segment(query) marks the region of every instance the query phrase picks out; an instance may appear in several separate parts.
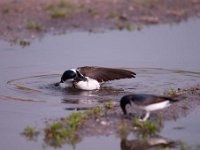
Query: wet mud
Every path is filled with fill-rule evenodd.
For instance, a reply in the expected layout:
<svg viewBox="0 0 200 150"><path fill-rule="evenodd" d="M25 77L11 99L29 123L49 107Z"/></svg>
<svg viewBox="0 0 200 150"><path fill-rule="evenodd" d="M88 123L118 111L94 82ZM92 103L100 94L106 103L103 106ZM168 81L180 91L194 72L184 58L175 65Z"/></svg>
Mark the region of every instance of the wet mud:
<svg viewBox="0 0 200 150"><path fill-rule="evenodd" d="M119 132L118 131L119 126L123 124L128 124L126 125L131 126L132 120L135 119L140 119L141 116L144 115L144 111L142 111L139 109L135 107L131 109L128 109L129 112L127 116L123 115L122 111L119 105L119 103L115 104L114 102L113 107L113 108L104 112L99 119L89 119L85 124L83 128L78 131L83 135L109 135L115 133ZM177 89L176 91L177 95L176 96L172 96L168 94L166 94L166 96L170 96L175 99L179 101L178 102L173 104L168 108L154 112L152 112L150 119L155 121L159 118L163 125L165 121L176 120L182 117L186 117L192 110L200 104L200 85L197 85L197 86L186 89Z"/></svg>
<svg viewBox="0 0 200 150"><path fill-rule="evenodd" d="M78 107L68 108L67 110L73 112L71 116L67 118L62 118L54 120L46 120L46 128L44 128L45 134L40 131L41 135L39 136L44 136L44 142L46 146L55 147L62 147L66 144L70 144L73 148L85 138L88 137L110 136L113 135L117 136L121 140L120 144L121 150L127 150L134 147L134 148L138 149L161 148L159 149L166 148L180 149L185 145L184 141L179 140L175 140L167 138L161 136L160 133L165 126L166 122L175 121L183 117L185 117L200 104L200 85L199 85L186 89L176 89L176 95L165 94L179 101L169 107L159 111L153 112L148 121L142 122L137 120L145 113L135 107L134 109L129 109L129 113L126 116L123 114L118 102L111 100L95 107ZM86 118L79 122L77 117L77 125L75 132L68 136L69 139L62 140L63 137L59 135L59 129L58 124L62 125L61 129L63 128L67 128L67 130L71 130L67 124L62 124L74 115L78 115L83 116L89 113ZM177 126L175 130L184 130L184 128ZM54 138L57 134L61 139L52 138L52 134ZM198 148L198 145L195 147Z"/></svg>
<svg viewBox="0 0 200 150"><path fill-rule="evenodd" d="M168 23L170 24L179 22L190 17L200 17L200 0L170 0L166 1L152 0L131 0L127 1L113 0L83 0L44 0L40 1L28 0L1 0L0 3L0 38L12 41L13 42L18 42L22 45L29 45L31 39L44 36L44 33L60 33L72 31L88 31L97 32L109 29L116 29L121 30L126 29L130 31L131 29L139 30L143 29L143 25L153 24Z"/></svg>

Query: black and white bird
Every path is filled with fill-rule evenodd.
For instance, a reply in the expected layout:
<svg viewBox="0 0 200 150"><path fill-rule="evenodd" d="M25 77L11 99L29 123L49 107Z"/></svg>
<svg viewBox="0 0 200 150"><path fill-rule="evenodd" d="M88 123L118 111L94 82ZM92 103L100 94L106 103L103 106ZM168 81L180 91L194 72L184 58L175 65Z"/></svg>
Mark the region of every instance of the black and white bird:
<svg viewBox="0 0 200 150"><path fill-rule="evenodd" d="M122 110L125 115L127 114L126 105L129 104L131 105L132 103L138 107L139 108L146 111L146 113L142 121L144 121L148 119L150 115L150 112L158 110L163 109L169 106L173 103L179 101L174 99L173 99L170 97L163 96L159 96L147 94L129 94L131 95L126 95L122 97L120 101L120 105Z"/></svg>
<svg viewBox="0 0 200 150"><path fill-rule="evenodd" d="M74 88L80 89L83 90L95 90L100 89L101 82L102 83L103 83L107 81L123 79L128 78L135 78L136 73L133 72L133 71L122 69L113 68L109 68L90 66L86 66L84 67L80 67L76 69L74 69L66 70L63 74L61 78L61 81L55 84L55 86L59 86L66 87L70 84L72 84Z"/></svg>

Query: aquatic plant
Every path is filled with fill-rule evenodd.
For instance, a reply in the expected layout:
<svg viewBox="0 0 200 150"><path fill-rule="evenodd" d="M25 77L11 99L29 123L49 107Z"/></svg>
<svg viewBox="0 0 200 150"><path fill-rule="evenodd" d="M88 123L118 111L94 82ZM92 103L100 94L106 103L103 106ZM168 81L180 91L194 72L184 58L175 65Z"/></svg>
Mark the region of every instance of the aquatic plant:
<svg viewBox="0 0 200 150"><path fill-rule="evenodd" d="M87 12L93 16L97 15L98 13L97 9L95 8L90 8L87 10L89 11Z"/></svg>
<svg viewBox="0 0 200 150"><path fill-rule="evenodd" d="M23 48L30 45L30 41L26 39L21 39L19 42L20 46L24 47Z"/></svg>
<svg viewBox="0 0 200 150"><path fill-rule="evenodd" d="M127 124L125 123L120 124L117 128L117 132L121 139L123 139L127 137L130 131L130 130Z"/></svg>
<svg viewBox="0 0 200 150"><path fill-rule="evenodd" d="M48 10L52 11L60 9L68 9L73 10L79 7L75 4L70 2L65 1L61 1L55 4L50 4L45 8Z"/></svg>
<svg viewBox="0 0 200 150"><path fill-rule="evenodd" d="M126 26L127 31L131 32L132 30L132 26L129 22Z"/></svg>
<svg viewBox="0 0 200 150"><path fill-rule="evenodd" d="M131 23L123 24L125 23L116 23L115 26L118 30L122 30L125 29L130 32L133 30L132 25Z"/></svg>
<svg viewBox="0 0 200 150"><path fill-rule="evenodd" d="M177 96L177 91L173 89L171 89L167 91L167 94L173 97Z"/></svg>
<svg viewBox="0 0 200 150"><path fill-rule="evenodd" d="M18 36L16 36L12 37L9 41L12 45L19 45L23 48L27 46L30 46L31 42L30 40L26 39L24 39Z"/></svg>
<svg viewBox="0 0 200 150"><path fill-rule="evenodd" d="M95 119L99 119L101 115L102 109L98 106L95 107L91 109L86 112L88 116L92 117L90 118L94 117Z"/></svg>
<svg viewBox="0 0 200 150"><path fill-rule="evenodd" d="M75 9L77 6L75 4L65 1L60 1L57 5L57 7L62 8Z"/></svg>
<svg viewBox="0 0 200 150"><path fill-rule="evenodd" d="M53 11L56 9L56 6L52 4L51 4L47 6L46 9L46 10Z"/></svg>
<svg viewBox="0 0 200 150"><path fill-rule="evenodd" d="M7 7L3 9L2 12L4 14L9 14L11 11L11 9Z"/></svg>
<svg viewBox="0 0 200 150"><path fill-rule="evenodd" d="M76 130L67 126L62 122L55 122L51 124L50 124L44 129L45 135L45 140L44 138L45 143L51 146L56 147L61 147L64 143L68 143L73 145L78 142L80 141L80 139L76 132Z"/></svg>
<svg viewBox="0 0 200 150"><path fill-rule="evenodd" d="M77 143L81 141L81 137L79 132L81 127L83 127L85 123L88 119L95 119L95 121L99 121L101 116L106 114L107 111L113 109L113 101L111 100L105 103L104 103L102 107L98 106L95 107L89 110L88 110L81 112L73 112L67 117L47 124L47 125L44 129L44 141L46 146L51 146L56 148L58 147L62 147L64 143L71 144L74 148ZM119 135L122 139L126 138L130 132L131 130L132 132L134 128L138 128L135 130L136 134L140 137L147 137L156 133L159 129L156 123L149 121L142 122L136 119L132 121L132 126L131 126L125 122L124 122L117 127L117 131ZM32 134L32 130L31 129L27 129L26 133Z"/></svg>
<svg viewBox="0 0 200 150"><path fill-rule="evenodd" d="M136 31L141 31L143 29L143 25L142 24L138 24L136 28L138 30Z"/></svg>
<svg viewBox="0 0 200 150"><path fill-rule="evenodd" d="M74 112L70 114L70 116L65 119L64 118L64 122L72 129L75 130L79 127L77 126L81 126L84 122L86 120L87 116L85 113L79 112Z"/></svg>
<svg viewBox="0 0 200 150"><path fill-rule="evenodd" d="M108 112L112 111L113 107L114 109L114 104L112 99L108 100L108 101L103 103L102 110L101 111L104 116L105 116L109 113Z"/></svg>
<svg viewBox="0 0 200 150"><path fill-rule="evenodd" d="M62 18L69 17L72 11L76 10L76 9L80 7L75 4L70 2L64 1L60 1L60 2L53 4L48 5L46 9L52 12L50 14L51 18L57 19L58 18Z"/></svg>
<svg viewBox="0 0 200 150"><path fill-rule="evenodd" d="M51 14L51 16L50 14L51 18L55 18L53 19L60 18L64 18L70 16L69 13L68 13L63 10L54 10Z"/></svg>
<svg viewBox="0 0 200 150"><path fill-rule="evenodd" d="M132 126L139 132L137 132L140 137L145 138L155 134L160 130L157 124L154 122L148 120L146 121L141 121L138 119L134 119L132 122Z"/></svg>
<svg viewBox="0 0 200 150"><path fill-rule="evenodd" d="M32 127L28 127L30 126L26 127L22 133L22 135L23 135L29 139L30 140L35 140L36 136L40 133L37 131L36 130L36 129Z"/></svg>
<svg viewBox="0 0 200 150"><path fill-rule="evenodd" d="M157 0L135 0L136 2L137 3L142 6L145 7L150 7L150 8L155 5L156 5L161 1Z"/></svg>
<svg viewBox="0 0 200 150"><path fill-rule="evenodd" d="M41 23L34 21L29 21L26 23L26 27L27 29L39 32L39 31L43 30L43 27Z"/></svg>
<svg viewBox="0 0 200 150"><path fill-rule="evenodd" d="M51 146L56 147L61 147L64 143L68 143L73 145L73 147L76 143L80 142L81 139L77 132L77 131L80 127L84 125L85 121L90 117L99 118L100 116L101 111L102 111L100 107L96 107L89 110L88 110L84 112L75 112L71 113L68 117L58 121L52 123L47 125L48 126L44 129L45 135L45 143Z"/></svg>
<svg viewBox="0 0 200 150"><path fill-rule="evenodd" d="M114 18L118 19L120 17L120 13L116 11L111 11L108 16L110 18Z"/></svg>
<svg viewBox="0 0 200 150"><path fill-rule="evenodd" d="M113 109L114 105L113 104L113 100L111 98L109 101L104 103L103 105L105 109Z"/></svg>

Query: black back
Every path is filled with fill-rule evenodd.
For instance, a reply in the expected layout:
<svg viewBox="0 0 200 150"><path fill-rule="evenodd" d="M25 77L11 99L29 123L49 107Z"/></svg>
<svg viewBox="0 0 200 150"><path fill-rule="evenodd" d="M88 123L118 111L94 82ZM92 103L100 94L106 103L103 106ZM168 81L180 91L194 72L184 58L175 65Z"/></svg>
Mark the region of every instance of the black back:
<svg viewBox="0 0 200 150"><path fill-rule="evenodd" d="M159 96L148 94L134 94L130 95L128 95L124 96L131 100L134 104L139 105L145 106L148 105L161 102L166 101L175 102L178 100L175 100L170 97L163 96Z"/></svg>
<svg viewBox="0 0 200 150"><path fill-rule="evenodd" d="M135 105L142 106L146 106L148 105L157 103L165 101L170 101L170 103L171 103L179 101L170 97L163 96L159 96L148 94L129 94L131 95L126 95L121 98L120 103L121 108L124 114L127 114L126 107L127 104L130 104L130 106L132 101Z"/></svg>

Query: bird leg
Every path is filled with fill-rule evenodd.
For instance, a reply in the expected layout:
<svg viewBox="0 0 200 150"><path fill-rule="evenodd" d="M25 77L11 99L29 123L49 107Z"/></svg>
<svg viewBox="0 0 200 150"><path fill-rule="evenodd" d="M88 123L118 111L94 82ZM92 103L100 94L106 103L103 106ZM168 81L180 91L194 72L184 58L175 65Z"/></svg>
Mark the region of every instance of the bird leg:
<svg viewBox="0 0 200 150"><path fill-rule="evenodd" d="M147 110L146 113L143 119L141 119L141 121L145 121L149 118L150 114L149 110L148 112Z"/></svg>

